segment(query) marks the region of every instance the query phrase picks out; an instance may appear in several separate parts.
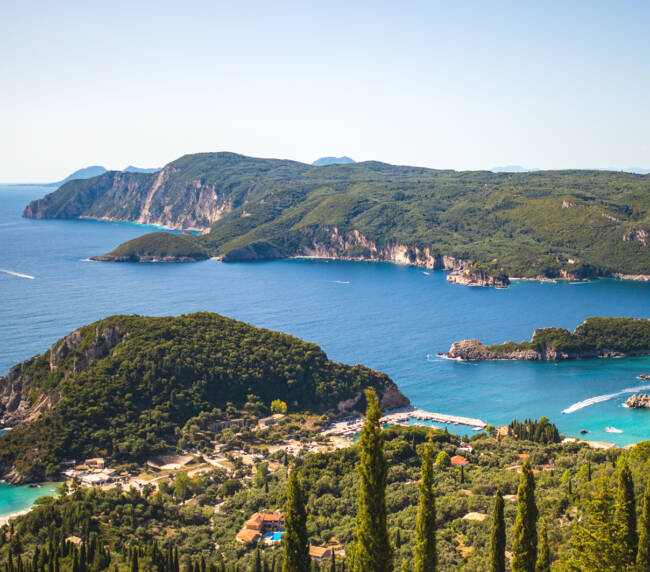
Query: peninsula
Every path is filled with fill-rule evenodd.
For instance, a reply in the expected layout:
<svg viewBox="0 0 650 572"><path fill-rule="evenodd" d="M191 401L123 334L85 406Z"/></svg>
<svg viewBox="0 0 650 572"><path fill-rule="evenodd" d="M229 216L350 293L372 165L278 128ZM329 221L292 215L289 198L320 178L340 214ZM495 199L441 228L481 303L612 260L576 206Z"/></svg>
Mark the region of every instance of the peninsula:
<svg viewBox="0 0 650 572"><path fill-rule="evenodd" d="M191 262L203 260L209 258L208 252L193 235L182 235L165 232L155 232L138 237L124 243L108 254L93 256L90 260L109 262Z"/></svg>
<svg viewBox="0 0 650 572"><path fill-rule="evenodd" d="M447 354L440 354L452 359L471 360L548 360L553 361L601 357L619 357L643 355L650 355L650 319L593 317L587 319L572 332L562 328L544 328L535 330L531 340L518 343L510 342L494 345L486 345L477 340L466 340L453 343Z"/></svg>
<svg viewBox="0 0 650 572"><path fill-rule="evenodd" d="M302 256L390 262L451 271L450 280L465 285L506 287L512 278L582 280L607 276L643 280L650 280L650 175L603 171L542 171L518 173L461 172L392 165L375 161L317 166L285 160L251 158L231 153L204 153L182 156L154 174L111 171L86 180L74 180L26 207L23 216L35 218L88 218L145 223L201 232L196 242L210 256L238 262ZM125 248L128 260L168 260L174 258L153 247L144 257L133 255L131 245ZM182 249L177 261L195 260ZM122 260L112 253L97 260Z"/></svg>
<svg viewBox="0 0 650 572"><path fill-rule="evenodd" d="M0 435L0 477L14 484L57 478L63 459L104 457L112 461L136 462L177 449L177 431L191 420L229 421L237 408L267 412L276 399L286 403L287 412L299 411L334 418L360 413L365 406L364 389L374 388L384 409L409 406L409 401L387 375L359 365L351 366L332 362L317 345L207 312L171 317L113 316L78 329L54 344L48 351L13 367L6 377L0 377L0 419L13 430Z"/></svg>

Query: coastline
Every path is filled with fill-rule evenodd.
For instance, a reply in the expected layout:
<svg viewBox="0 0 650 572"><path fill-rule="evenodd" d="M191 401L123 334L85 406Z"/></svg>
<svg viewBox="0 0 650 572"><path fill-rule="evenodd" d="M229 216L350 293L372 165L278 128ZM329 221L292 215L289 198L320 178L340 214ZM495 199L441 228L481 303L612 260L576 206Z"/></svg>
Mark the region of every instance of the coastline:
<svg viewBox="0 0 650 572"><path fill-rule="evenodd" d="M154 229L165 231L174 231L180 233L185 232L189 232L196 235L203 234L209 230L204 228L186 228L162 225L142 223L137 221L133 221L111 218L113 217L100 217L81 216L70 219L62 219L65 220L78 220L94 222L125 224ZM62 220L60 219L36 219L39 220Z"/></svg>
<svg viewBox="0 0 650 572"><path fill-rule="evenodd" d="M60 480L55 482L48 482L38 483L37 486L23 485L16 486L8 484L4 482L0 483L0 527L8 523L12 520L31 511L34 508L36 499L46 496L53 497L56 492L56 487L60 484Z"/></svg>
<svg viewBox="0 0 650 572"><path fill-rule="evenodd" d="M0 527L5 526L3 525L8 525L10 521L18 517L29 513L33 508L33 504L32 507L19 511L18 511L4 515L0 515Z"/></svg>

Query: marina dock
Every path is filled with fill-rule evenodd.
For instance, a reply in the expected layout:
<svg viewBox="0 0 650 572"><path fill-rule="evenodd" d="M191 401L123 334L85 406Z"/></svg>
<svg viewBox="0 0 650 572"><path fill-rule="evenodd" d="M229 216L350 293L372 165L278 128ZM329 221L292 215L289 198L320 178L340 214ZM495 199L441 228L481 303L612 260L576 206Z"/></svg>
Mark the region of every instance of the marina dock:
<svg viewBox="0 0 650 572"><path fill-rule="evenodd" d="M431 426L430 423L439 423L443 425L461 425L471 427L476 431L484 429L488 424L481 419L431 412L420 409L404 409L391 412L381 418L381 423L391 425L412 425ZM359 417L342 420L332 424L324 433L335 435L351 436L359 432L362 426L362 419Z"/></svg>

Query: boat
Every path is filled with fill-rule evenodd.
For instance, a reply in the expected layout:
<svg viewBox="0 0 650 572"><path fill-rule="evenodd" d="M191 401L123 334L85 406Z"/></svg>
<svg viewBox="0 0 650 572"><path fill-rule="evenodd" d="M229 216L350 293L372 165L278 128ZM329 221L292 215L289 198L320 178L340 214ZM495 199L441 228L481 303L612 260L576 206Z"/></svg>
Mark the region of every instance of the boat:
<svg viewBox="0 0 650 572"><path fill-rule="evenodd" d="M605 431L609 433L623 433L623 431L617 428L610 426L606 427L605 426Z"/></svg>

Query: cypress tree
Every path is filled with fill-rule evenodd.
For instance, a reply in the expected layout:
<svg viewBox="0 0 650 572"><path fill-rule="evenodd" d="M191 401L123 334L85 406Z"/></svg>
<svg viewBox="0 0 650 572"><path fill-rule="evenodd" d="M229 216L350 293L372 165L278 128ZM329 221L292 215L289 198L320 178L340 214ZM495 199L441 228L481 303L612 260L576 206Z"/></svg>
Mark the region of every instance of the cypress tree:
<svg viewBox="0 0 650 572"><path fill-rule="evenodd" d="M414 572L435 572L437 568L436 537L436 516L435 505L433 444L425 443L422 459L421 478L419 485L419 500L416 525L416 541L414 559Z"/></svg>
<svg viewBox="0 0 650 572"><path fill-rule="evenodd" d="M332 552L332 556L331 556L329 572L336 572L336 556L334 552Z"/></svg>
<svg viewBox="0 0 650 572"><path fill-rule="evenodd" d="M504 502L503 497L499 489L497 489L492 517L491 546L491 565L490 572L505 572L506 567L505 560L506 536L506 532L504 514Z"/></svg>
<svg viewBox="0 0 650 572"><path fill-rule="evenodd" d="M360 480L357 502L358 504L354 537L354 554L351 572L389 572L393 570L393 552L390 542L387 525L385 491L388 467L384 452L384 439L381 424L381 411L374 389L366 390L367 407L366 418L361 431L360 442L360 458L357 467Z"/></svg>
<svg viewBox="0 0 650 572"><path fill-rule="evenodd" d="M513 557L511 565L512 572L534 572L537 554L537 533L536 529L537 513L534 494L535 484L529 461L527 460L523 463L518 492L517 514L516 514L513 537Z"/></svg>
<svg viewBox="0 0 650 572"><path fill-rule="evenodd" d="M252 572L262 572L262 568L261 564L260 553L259 548L255 551L255 555L252 568L251 567Z"/></svg>
<svg viewBox="0 0 650 572"><path fill-rule="evenodd" d="M309 545L306 524L306 511L302 488L298 479L297 469L290 470L285 513L285 527L286 531L283 538L283 545L284 559L282 567L282 572L310 572Z"/></svg>
<svg viewBox="0 0 650 572"><path fill-rule="evenodd" d="M543 518L540 532L539 543L535 572L551 572L550 561L550 551L548 543L547 520Z"/></svg>
<svg viewBox="0 0 650 572"><path fill-rule="evenodd" d="M612 499L607 481L603 480L594 495L588 502L588 510L583 521L578 523L575 528L571 539L572 553L569 563L571 570L579 570L620 571L619 562L620 552L617 545L615 525L613 521Z"/></svg>
<svg viewBox="0 0 650 572"><path fill-rule="evenodd" d="M621 553L620 560L622 566L633 566L637 553L638 540L637 531L637 523L634 490L632 475L628 464L624 463L619 472L618 487L614 520L617 534L619 542L618 543Z"/></svg>
<svg viewBox="0 0 650 572"><path fill-rule="evenodd" d="M636 561L639 572L650 572L650 480L649 478L644 495L643 509L639 525L639 541Z"/></svg>

